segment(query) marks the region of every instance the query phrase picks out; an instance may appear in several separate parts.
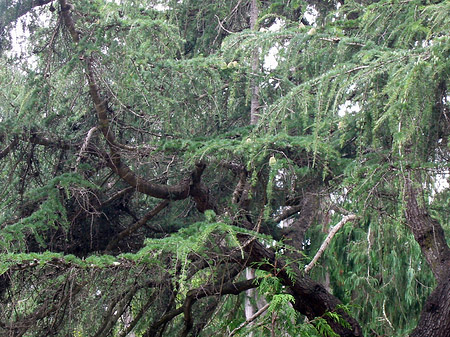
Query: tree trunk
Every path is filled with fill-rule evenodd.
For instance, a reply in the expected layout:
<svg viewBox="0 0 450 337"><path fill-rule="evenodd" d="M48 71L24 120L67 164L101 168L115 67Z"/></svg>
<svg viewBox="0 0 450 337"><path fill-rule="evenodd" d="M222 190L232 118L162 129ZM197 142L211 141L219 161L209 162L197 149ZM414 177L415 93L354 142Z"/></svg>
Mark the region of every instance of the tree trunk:
<svg viewBox="0 0 450 337"><path fill-rule="evenodd" d="M252 300L256 300L255 291L255 289L250 289L246 291L244 303L245 318L248 320L256 313L255 309L252 303ZM250 268L246 268L246 279L249 280L255 278L255 274L254 270ZM248 336L253 337L253 332L250 332Z"/></svg>
<svg viewBox="0 0 450 337"><path fill-rule="evenodd" d="M256 76L259 71L259 52L258 48L255 48L252 55L251 68L252 71L251 76L251 85L250 83L251 91L251 100L250 123L252 125L256 125L259 119L259 86L257 83ZM257 21L259 12L258 5L258 0L251 0L250 17L250 27L253 31L257 29Z"/></svg>
<svg viewBox="0 0 450 337"><path fill-rule="evenodd" d="M411 333L410 337L450 337L450 268L446 278L440 281L435 289L428 298L423 309L422 310L418 325L415 330Z"/></svg>
<svg viewBox="0 0 450 337"><path fill-rule="evenodd" d="M421 198L422 203L419 203L417 199L419 192L418 188L414 187L414 183L409 176L406 180L407 206L405 213L408 224L416 240L419 244L423 254L435 277L438 285L428 298L423 309L416 329L412 332L411 337L450 337L450 250L447 244L444 231L439 222L432 218L428 213L424 206L423 198Z"/></svg>

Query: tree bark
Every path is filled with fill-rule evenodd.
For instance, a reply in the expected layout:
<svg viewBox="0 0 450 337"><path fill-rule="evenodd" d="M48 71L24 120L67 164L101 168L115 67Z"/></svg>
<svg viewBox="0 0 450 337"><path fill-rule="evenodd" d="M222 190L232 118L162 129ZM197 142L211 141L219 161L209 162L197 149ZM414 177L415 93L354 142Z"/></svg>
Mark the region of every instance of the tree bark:
<svg viewBox="0 0 450 337"><path fill-rule="evenodd" d="M326 319L331 328L340 336L347 337L363 336L361 328L355 319L341 309L338 309L338 305L342 304L340 300L331 294L320 284L316 282L306 275L294 264L287 264L276 257L274 252L264 247L261 243L256 240L252 240L249 244L243 246L247 254L246 264L251 265L258 262L258 268L268 271L282 280L282 283L289 288L295 300L292 304L295 310L306 316L308 319L312 320L317 317L322 317ZM327 316L322 316L327 312L337 312L345 320L350 324L350 329L344 327ZM248 241L248 235L241 238ZM287 266L292 272L285 271ZM294 279L291 275L295 275Z"/></svg>
<svg viewBox="0 0 450 337"><path fill-rule="evenodd" d="M438 285L428 298L423 309L416 329L411 333L411 337L450 337L450 250L447 244L444 231L439 222L431 217L424 206L423 198L421 198L422 203L420 204L417 199L419 192L410 176L405 179L407 208L405 210L407 222L416 240L419 244L423 254L435 277Z"/></svg>
<svg viewBox="0 0 450 337"><path fill-rule="evenodd" d="M256 125L259 119L259 86L256 80L256 75L259 71L258 72L259 64L259 51L256 47L253 52L252 57L251 69L252 71L250 88L251 86L251 100L250 123L252 125ZM258 4L258 0L251 0L250 15L250 30L257 30L257 22L259 11Z"/></svg>
<svg viewBox="0 0 450 337"><path fill-rule="evenodd" d="M411 334L410 337L450 337L450 268L445 278L440 281L434 291L429 296L421 313L419 321L417 326Z"/></svg>

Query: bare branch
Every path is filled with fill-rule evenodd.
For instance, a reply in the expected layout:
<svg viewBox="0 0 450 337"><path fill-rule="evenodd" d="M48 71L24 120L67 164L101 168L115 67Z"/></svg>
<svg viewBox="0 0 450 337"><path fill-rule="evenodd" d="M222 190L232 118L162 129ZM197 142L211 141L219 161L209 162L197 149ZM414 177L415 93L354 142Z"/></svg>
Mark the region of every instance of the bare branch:
<svg viewBox="0 0 450 337"><path fill-rule="evenodd" d="M236 295L247 290L258 286L258 279L251 279L240 282L214 285L206 285L202 287L188 291L184 304L180 307L166 314L158 321L153 324L144 336L153 336L160 326L168 322L180 314L188 312L193 304L199 299L210 296L220 296L228 294L232 294Z"/></svg>
<svg viewBox="0 0 450 337"><path fill-rule="evenodd" d="M77 171L83 155L83 152L85 152L90 140L94 133L97 129L97 127L92 127L88 132L84 142L80 150L76 163L75 171Z"/></svg>
<svg viewBox="0 0 450 337"><path fill-rule="evenodd" d="M130 235L146 224L146 222L159 213L159 212L169 205L169 200L165 200L160 203L153 209L146 214L138 221L118 234L112 239L108 245L105 250L107 252L111 251L117 244L121 240L125 237Z"/></svg>
<svg viewBox="0 0 450 337"><path fill-rule="evenodd" d="M314 265L322 255L334 236L347 222L355 220L357 216L353 214L345 216L344 216L342 220L331 229L327 237L324 241L316 254L310 263L306 266L304 270L306 274L307 273L311 270Z"/></svg>
<svg viewBox="0 0 450 337"><path fill-rule="evenodd" d="M252 322L257 318L260 316L269 308L270 304L271 303L268 303L265 305L260 309L252 316L247 319L246 321L241 324L230 333L229 336L230 337L234 335L241 329L245 326Z"/></svg>
<svg viewBox="0 0 450 337"><path fill-rule="evenodd" d="M12 141L4 150L0 151L0 160L4 158L5 156L9 154L9 153L18 143L18 138L16 137L14 137Z"/></svg>

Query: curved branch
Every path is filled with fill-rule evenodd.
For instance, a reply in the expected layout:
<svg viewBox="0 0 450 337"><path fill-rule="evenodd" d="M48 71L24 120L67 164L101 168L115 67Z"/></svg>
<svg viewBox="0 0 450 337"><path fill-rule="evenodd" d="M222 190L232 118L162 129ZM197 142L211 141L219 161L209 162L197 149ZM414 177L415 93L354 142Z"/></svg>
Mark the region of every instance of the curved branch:
<svg viewBox="0 0 450 337"><path fill-rule="evenodd" d="M111 154L108 159L108 166L125 181L131 186L136 188L136 190L147 195L162 199L179 200L192 196L196 202L199 211L203 211L210 208L213 208L213 204L209 198L209 190L200 183L200 178L205 166L204 164L197 165L190 179L186 179L174 186L163 185L152 183L145 179L137 175L124 163L118 150L122 145L117 143L114 133L111 128L108 117L108 111L106 102L102 97L96 81L92 56L85 55L81 54L79 59L85 62L89 91L98 119L98 126L108 144ZM62 11L63 20L71 35L74 42L77 43L80 41L80 33L76 30L74 21L70 12L72 5L68 4L66 0L60 0ZM191 178L193 182L191 185Z"/></svg>
<svg viewBox="0 0 450 337"><path fill-rule="evenodd" d="M157 322L153 324L144 336L148 337L150 336L154 336L160 326L168 322L181 313L185 313L185 330L192 326L190 311L193 304L198 300L205 297L214 296L220 296L228 294L237 295L246 290L257 287L259 283L257 278L234 283L230 282L225 284L211 285L206 285L199 288L188 291L184 304L180 307L166 314Z"/></svg>
<svg viewBox="0 0 450 337"><path fill-rule="evenodd" d="M119 154L108 158L108 166L128 184L136 189L137 191L156 198L164 199L177 200L186 199L189 195L189 180L186 179L177 185L173 186L152 183L145 179L137 175L125 164L121 160Z"/></svg>

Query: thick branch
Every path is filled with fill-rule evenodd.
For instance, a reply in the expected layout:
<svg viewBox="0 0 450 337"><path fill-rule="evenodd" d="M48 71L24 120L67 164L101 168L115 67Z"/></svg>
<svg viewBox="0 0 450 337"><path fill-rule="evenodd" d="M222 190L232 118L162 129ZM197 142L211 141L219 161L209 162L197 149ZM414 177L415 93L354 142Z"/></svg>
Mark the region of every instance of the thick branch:
<svg viewBox="0 0 450 337"><path fill-rule="evenodd" d="M59 140L52 139L41 135L36 132L32 132L30 136L24 136L23 139L24 141L29 142L33 144L42 145L42 146L59 148L65 150L67 150L75 146L63 140L57 139Z"/></svg>
<svg viewBox="0 0 450 337"><path fill-rule="evenodd" d="M250 242L242 247L247 254L247 258L245 262L248 266L252 266L257 263L259 269L268 271L279 278L284 285L288 287L295 300L292 304L294 309L308 317L308 319L312 320L317 317L324 317L333 330L340 336L353 337L358 336L362 336L362 331L357 321L352 317L341 309L337 309L337 306L341 304L340 300L331 294L320 284L316 282L299 270L295 263L287 265L284 261L278 259L273 251L268 249L262 244L256 240L249 240L249 235L242 235L240 240ZM330 318L323 315L327 312L336 312L344 318L350 325L350 329L344 327ZM289 267L290 273L286 272L286 267ZM290 277L295 274L294 280Z"/></svg>
<svg viewBox="0 0 450 337"><path fill-rule="evenodd" d="M199 299L210 296L220 296L230 294L236 295L247 290L258 286L258 280L254 279L234 283L230 282L230 283L214 285L208 285L195 289L191 290L187 293L186 298L182 306L166 314L157 323L156 321L145 335L147 337L155 335L159 327L168 322L181 313L185 313L185 321L190 319L190 310L193 304Z"/></svg>
<svg viewBox="0 0 450 337"><path fill-rule="evenodd" d="M218 211L216 204L212 197L208 187L201 183L201 177L205 168L206 168L206 164L202 163L197 163L194 171L192 172L191 179L192 182L189 188L189 194L194 200L196 204L197 210L203 213L205 210L212 209L217 213Z"/></svg>
<svg viewBox="0 0 450 337"><path fill-rule="evenodd" d="M298 204L298 205L291 206L287 206L282 209L281 213L277 215L274 219L274 222L278 223L297 213L301 210L303 206L302 204Z"/></svg>
<svg viewBox="0 0 450 337"><path fill-rule="evenodd" d="M136 189L137 191L156 198L164 199L179 200L187 198L189 195L189 180L186 179L177 185L171 186L152 183L145 179L137 175L125 164L121 160L119 155L116 155L108 158L108 166L128 184Z"/></svg>

